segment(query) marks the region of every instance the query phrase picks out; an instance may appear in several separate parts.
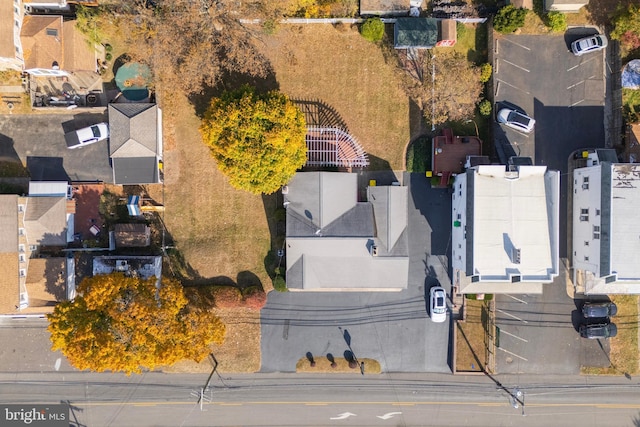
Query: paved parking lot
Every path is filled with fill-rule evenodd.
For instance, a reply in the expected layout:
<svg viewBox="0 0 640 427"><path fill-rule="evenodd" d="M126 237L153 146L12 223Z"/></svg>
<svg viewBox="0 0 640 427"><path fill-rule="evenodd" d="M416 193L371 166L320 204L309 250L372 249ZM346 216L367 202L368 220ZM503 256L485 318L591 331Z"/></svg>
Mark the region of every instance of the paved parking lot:
<svg viewBox="0 0 640 427"><path fill-rule="evenodd" d="M112 170L110 165L107 141L103 141L84 147L72 150L67 149L64 134L71 131L97 123L107 121L106 111L100 109L101 113L73 113L16 115L8 115L0 116L0 157L5 157L11 159L19 159L28 167L32 180L102 181L109 183L113 181Z"/></svg>
<svg viewBox="0 0 640 427"><path fill-rule="evenodd" d="M496 111L503 105L519 109L536 120L535 131L528 135L494 124L496 150L504 162L512 155L530 156L536 165L545 165L561 172L560 223L560 257L567 257L567 159L576 149L605 147L605 67L603 51L576 58L569 50L570 42L596 31L588 28L576 28L558 36L502 36L496 39L494 47L495 93ZM581 365L604 366L608 364L608 343L581 339L576 331L581 318L574 301L566 295L567 275L563 266L560 275L553 284L545 285L543 295L499 295L496 301L496 323L500 330L499 343L496 356L497 371L501 373L578 373Z"/></svg>
<svg viewBox="0 0 640 427"><path fill-rule="evenodd" d="M405 184L410 186L408 226L410 263L408 289L401 292L338 292L330 293L310 292L269 293L267 306L261 311L262 333L262 370L266 372L278 371L283 372L295 371L296 362L309 351L316 357L330 354L341 358L348 349L342 332L346 330L351 338L351 347L356 357L377 359L385 372L448 372L450 323L435 324L428 318L426 296L430 287L439 284L449 291L451 286L448 276L448 249L451 200L448 190L432 189L423 174L405 175Z"/></svg>
<svg viewBox="0 0 640 427"><path fill-rule="evenodd" d="M496 303L496 324L499 329L496 351L496 368L498 373L563 374L579 374L581 366L609 366L609 344L607 340L589 340L581 338L576 330L583 321L580 310L582 302L573 300L567 296L564 277L559 277L553 284L545 285L543 295L498 295ZM562 267L561 276L567 271Z"/></svg>

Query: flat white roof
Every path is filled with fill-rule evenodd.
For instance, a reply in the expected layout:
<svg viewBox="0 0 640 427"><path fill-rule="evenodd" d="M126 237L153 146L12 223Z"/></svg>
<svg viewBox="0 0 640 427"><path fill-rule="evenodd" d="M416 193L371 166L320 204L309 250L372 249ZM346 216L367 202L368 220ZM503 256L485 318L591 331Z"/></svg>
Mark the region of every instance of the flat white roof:
<svg viewBox="0 0 640 427"><path fill-rule="evenodd" d="M554 218L558 215L558 192L552 187L560 181L557 171L547 171L546 166L521 166L518 172L507 171L504 165L479 165L474 177L473 224L473 275L481 275L481 280L508 280L515 275L521 275L523 280L533 280L550 281L557 272L557 251L558 225ZM513 249L520 249L520 263L515 262ZM549 174L554 175L549 189L546 177Z"/></svg>
<svg viewBox="0 0 640 427"><path fill-rule="evenodd" d="M640 222L637 217L640 212L640 165L634 164L613 164L612 168L611 181L611 209L610 254L611 270L618 273L618 279L640 279L640 263L638 257L640 253Z"/></svg>

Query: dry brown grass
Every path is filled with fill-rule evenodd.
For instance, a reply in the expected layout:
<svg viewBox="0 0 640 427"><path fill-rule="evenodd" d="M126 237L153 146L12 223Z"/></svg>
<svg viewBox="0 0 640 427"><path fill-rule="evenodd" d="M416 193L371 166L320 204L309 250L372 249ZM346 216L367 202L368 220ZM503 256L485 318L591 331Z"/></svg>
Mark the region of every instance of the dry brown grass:
<svg viewBox="0 0 640 427"><path fill-rule="evenodd" d="M262 198L232 188L216 166L201 138L198 128L200 123L192 108L185 99L174 99L175 117L169 116L168 127L172 126L175 133L175 148L165 151L164 158L165 180L165 222L174 242L190 266L199 278L213 278L222 276L237 282L238 273L245 271L255 274L266 289L270 289L270 281L264 266L264 259L270 248L270 236Z"/></svg>
<svg viewBox="0 0 640 427"><path fill-rule="evenodd" d="M219 364L218 373L251 373L259 371L261 365L260 336L260 319L259 312L246 309L227 309L223 310L214 310L226 326L225 341L220 345L212 345L211 350ZM207 358L200 363L184 360L177 364L163 369L163 372L174 373L206 373L211 372L212 366Z"/></svg>
<svg viewBox="0 0 640 427"><path fill-rule="evenodd" d="M303 99L320 100L336 110L346 124L350 132L361 144L366 152L383 161L372 163L371 168L382 168L403 169L403 150L410 137L410 121L415 124L418 119L409 117L409 99L403 88L401 77L392 58L386 63L381 47L367 41L353 28L336 29L331 25L315 24L306 26L282 25L274 36L264 36L263 52L271 61L280 90L293 99Z"/></svg>
<svg viewBox="0 0 640 427"><path fill-rule="evenodd" d="M457 372L482 372L483 368L488 362L486 358L487 352L486 344L487 338L486 331L486 327L488 308L489 303L484 301L466 300L465 303L466 317L466 321L462 322L460 321L456 322L456 345L455 364Z"/></svg>
<svg viewBox="0 0 640 427"><path fill-rule="evenodd" d="M616 337L610 338L610 353L609 358L612 366L606 368L597 368L585 367L580 371L584 374L595 375L611 375L636 374L639 370L638 326L638 295L615 295L610 298L618 306L618 314L611 319L617 325L618 331Z"/></svg>

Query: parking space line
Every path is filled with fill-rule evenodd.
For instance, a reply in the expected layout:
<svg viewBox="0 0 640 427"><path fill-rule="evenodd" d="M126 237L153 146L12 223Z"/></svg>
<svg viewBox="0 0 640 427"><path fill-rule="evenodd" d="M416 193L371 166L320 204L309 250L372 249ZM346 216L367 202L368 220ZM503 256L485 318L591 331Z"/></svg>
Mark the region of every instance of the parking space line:
<svg viewBox="0 0 640 427"><path fill-rule="evenodd" d="M585 99L582 99L578 101L571 104L570 107L576 106L577 105L585 101L583 100Z"/></svg>
<svg viewBox="0 0 640 427"><path fill-rule="evenodd" d="M528 340L525 339L510 333L505 331L503 328L500 328L500 332L501 334L503 333L507 335L522 341L526 343L528 343Z"/></svg>
<svg viewBox="0 0 640 427"><path fill-rule="evenodd" d="M498 347L498 349L506 353L523 360L528 362L528 359L525 358L514 353L504 349L500 347Z"/></svg>
<svg viewBox="0 0 640 427"><path fill-rule="evenodd" d="M567 87L567 90L571 89L585 82L585 80L583 80L579 81L579 82Z"/></svg>
<svg viewBox="0 0 640 427"><path fill-rule="evenodd" d="M522 319L516 316L502 310L498 309L495 310L506 315L522 322L526 324L528 321Z"/></svg>
<svg viewBox="0 0 640 427"><path fill-rule="evenodd" d="M504 59L500 59L504 62L522 70L526 72L530 72L531 71L514 63L506 60Z"/></svg>
<svg viewBox="0 0 640 427"><path fill-rule="evenodd" d="M502 39L499 41L505 41L513 44L518 46L522 48L530 51L531 49L528 47L521 44L515 42L509 39Z"/></svg>
<svg viewBox="0 0 640 427"><path fill-rule="evenodd" d="M576 65L572 67L567 69L566 71L568 72L573 70L579 67L581 65L579 64Z"/></svg>
<svg viewBox="0 0 640 427"><path fill-rule="evenodd" d="M507 296L519 302L525 304L529 304L525 301L520 299L513 296L509 294L504 294Z"/></svg>
<svg viewBox="0 0 640 427"><path fill-rule="evenodd" d="M529 92L511 84L503 80L497 79L498 82L504 83L504 84L513 88L521 91L528 95L530 95L530 92Z"/></svg>

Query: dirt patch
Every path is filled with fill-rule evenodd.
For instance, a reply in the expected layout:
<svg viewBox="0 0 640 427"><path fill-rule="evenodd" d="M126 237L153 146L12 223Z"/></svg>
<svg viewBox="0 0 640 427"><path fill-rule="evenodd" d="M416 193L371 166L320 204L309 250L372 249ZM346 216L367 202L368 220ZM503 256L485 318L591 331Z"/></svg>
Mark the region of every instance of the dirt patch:
<svg viewBox="0 0 640 427"><path fill-rule="evenodd" d="M456 321L456 349L455 360L456 372L482 372L489 363L488 356L488 338L487 330L489 322L489 301L465 300L466 321Z"/></svg>

